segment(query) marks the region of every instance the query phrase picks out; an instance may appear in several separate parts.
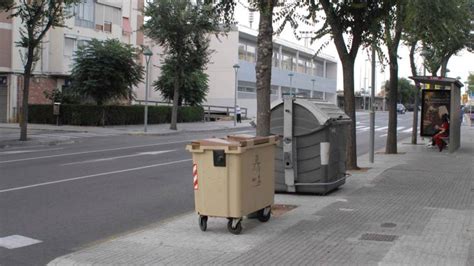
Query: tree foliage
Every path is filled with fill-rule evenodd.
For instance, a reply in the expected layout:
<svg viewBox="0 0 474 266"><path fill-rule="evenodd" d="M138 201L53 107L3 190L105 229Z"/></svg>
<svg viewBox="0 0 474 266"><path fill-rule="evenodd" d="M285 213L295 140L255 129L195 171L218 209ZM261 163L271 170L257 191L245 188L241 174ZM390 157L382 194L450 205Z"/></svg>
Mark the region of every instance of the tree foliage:
<svg viewBox="0 0 474 266"><path fill-rule="evenodd" d="M396 103L401 103L405 105L414 103L416 92L416 88L408 79L404 78L399 78L398 80L397 99ZM385 81L385 89L386 95L389 95L390 90L389 81ZM387 100L391 101L389 96L387 96Z"/></svg>
<svg viewBox="0 0 474 266"><path fill-rule="evenodd" d="M179 92L180 97L177 105L181 105L183 101L186 104L193 106L201 105L205 100L208 90L208 75L203 70L198 68L196 70L193 66L187 65L184 71L184 75ZM176 59L169 57L165 59L165 61L161 68L162 72L161 76L153 84L154 88L162 94L163 98L169 101L172 101L174 94L174 81L177 77L175 70Z"/></svg>
<svg viewBox="0 0 474 266"><path fill-rule="evenodd" d="M472 73L470 73L468 77L467 84L468 85L467 89L469 92L474 94L474 74Z"/></svg>
<svg viewBox="0 0 474 266"><path fill-rule="evenodd" d="M296 1L292 4L285 4L282 13L278 15L284 20L282 27L288 22L297 34L296 30L300 24L314 24L312 40L316 40L324 36L329 35L334 43L343 66L344 105L345 111L352 120L347 145L347 158L346 165L348 169L357 169L356 133L355 124L356 126L354 87L354 63L360 48L370 46L380 37L381 31L380 25L387 12L382 5L382 1L370 0L339 1L323 0L309 0L307 1ZM300 16L301 8L308 13Z"/></svg>
<svg viewBox="0 0 474 266"><path fill-rule="evenodd" d="M168 64L173 63L174 67L173 80L173 103L171 124L170 129L177 130L177 120L178 104L180 97L180 91L183 87L183 82L185 79L187 65L191 65L195 59L194 55L203 43L203 39L210 33L216 33L219 29L218 20L215 16L211 5L201 3L193 4L187 0L156 0L147 2L144 14L149 18L145 23L143 29L145 34L167 50L167 56Z"/></svg>
<svg viewBox="0 0 474 266"><path fill-rule="evenodd" d="M24 65L22 102L20 126L20 141L27 141L28 102L30 78L35 64L39 59L39 46L47 32L52 28L59 27L64 27L64 20L70 16L66 11L67 7L79 2L81 0L23 0L15 1L7 0L0 3L0 11L11 11L11 16L19 18L23 24L19 31L20 39L17 43L17 46L24 48L24 52L21 53Z"/></svg>
<svg viewBox="0 0 474 266"><path fill-rule="evenodd" d="M415 29L422 43L423 49L422 55L425 60L425 67L434 75L438 74L439 69L441 69L440 76L446 76L447 70L447 65L450 57L465 48L473 49L472 36L470 32L472 28L471 21L473 18L473 0L413 0L412 6L414 6L417 18L417 25Z"/></svg>
<svg viewBox="0 0 474 266"><path fill-rule="evenodd" d="M103 41L93 39L87 44L80 47L77 52L71 75L73 90L83 97L91 97L98 105L102 105L112 100L128 99L131 94L132 86L136 86L143 79L143 67L136 62L137 56L135 49L131 46L123 43L116 39L110 39Z"/></svg>

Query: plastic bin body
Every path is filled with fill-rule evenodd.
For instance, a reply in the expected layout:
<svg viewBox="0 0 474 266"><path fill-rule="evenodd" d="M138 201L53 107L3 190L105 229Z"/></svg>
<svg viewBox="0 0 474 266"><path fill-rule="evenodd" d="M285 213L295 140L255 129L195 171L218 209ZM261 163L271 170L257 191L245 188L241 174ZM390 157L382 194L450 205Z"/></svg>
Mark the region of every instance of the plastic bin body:
<svg viewBox="0 0 474 266"><path fill-rule="evenodd" d="M334 105L328 103L298 99L293 102L292 141L293 168L295 173L295 192L300 193L304 193L325 194L337 188L345 183L346 169L346 146L350 120L347 116ZM285 172L283 144L279 143L277 147L275 162L275 188L277 192L289 192L288 187L285 181ZM271 134L283 135L284 119L284 106L282 102L274 104L272 109L271 118ZM329 143L329 159L327 163L323 165L321 155L321 143Z"/></svg>
<svg viewBox="0 0 474 266"><path fill-rule="evenodd" d="M262 137L257 141L253 138L246 136L230 136L226 139L208 139L194 142L186 148L192 153L193 161L197 169L197 189L195 186L195 210L200 215L233 218L239 218L272 205L274 201L274 162L276 137L268 137L265 142ZM223 151L225 155L225 166L214 166L214 151Z"/></svg>

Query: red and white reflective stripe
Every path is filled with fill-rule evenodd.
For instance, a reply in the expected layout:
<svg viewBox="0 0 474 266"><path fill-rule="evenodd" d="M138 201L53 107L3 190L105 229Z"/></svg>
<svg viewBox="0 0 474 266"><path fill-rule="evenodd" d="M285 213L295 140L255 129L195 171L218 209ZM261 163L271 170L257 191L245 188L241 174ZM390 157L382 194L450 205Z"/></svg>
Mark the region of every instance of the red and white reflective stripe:
<svg viewBox="0 0 474 266"><path fill-rule="evenodd" d="M194 190L197 190L198 188L198 177L197 168L197 164L193 164L193 182Z"/></svg>

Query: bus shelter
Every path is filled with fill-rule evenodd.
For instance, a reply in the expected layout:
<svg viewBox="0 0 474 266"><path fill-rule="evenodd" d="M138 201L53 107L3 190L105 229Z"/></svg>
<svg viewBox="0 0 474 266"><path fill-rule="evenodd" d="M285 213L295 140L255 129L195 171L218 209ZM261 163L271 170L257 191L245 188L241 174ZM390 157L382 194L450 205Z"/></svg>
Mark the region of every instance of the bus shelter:
<svg viewBox="0 0 474 266"><path fill-rule="evenodd" d="M448 113L450 122L449 135L449 152L452 153L456 151L460 146L461 116L460 107L461 109L461 94L460 90L463 85L459 80L453 78L430 76L414 76L416 77L409 77L416 82L429 85L427 89L426 86L422 91L422 103L420 125L420 135L423 136L429 137L435 134L436 130L436 126L440 126L442 122L441 116Z"/></svg>

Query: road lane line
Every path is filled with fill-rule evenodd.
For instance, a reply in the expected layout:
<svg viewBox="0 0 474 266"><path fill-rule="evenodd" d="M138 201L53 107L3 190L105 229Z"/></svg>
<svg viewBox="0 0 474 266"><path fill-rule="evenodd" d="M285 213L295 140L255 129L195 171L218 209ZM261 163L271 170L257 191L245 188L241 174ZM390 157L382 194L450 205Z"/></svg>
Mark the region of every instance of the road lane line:
<svg viewBox="0 0 474 266"><path fill-rule="evenodd" d="M10 236L4 237L0 237L0 247L3 247L9 249L14 249L28 246L40 243L43 241L19 235L12 235Z"/></svg>
<svg viewBox="0 0 474 266"><path fill-rule="evenodd" d="M114 171L95 174L77 177L65 179L54 181L41 183L25 186L6 189L0 190L0 193L4 193L14 191L20 190L37 187L43 186L60 183L67 182L84 179L100 176L115 174L127 172L140 170L150 168L161 166L176 164L184 162L192 161L192 159L183 159L185 160L180 160L169 162L150 165L140 167L132 168L121 170Z"/></svg>
<svg viewBox="0 0 474 266"><path fill-rule="evenodd" d="M414 131L413 130L413 128L411 127L407 129L402 131L402 132L407 133Z"/></svg>
<svg viewBox="0 0 474 266"><path fill-rule="evenodd" d="M380 138L385 137L389 134L384 134L379 136Z"/></svg>
<svg viewBox="0 0 474 266"><path fill-rule="evenodd" d="M97 162L110 161L118 159L133 157L139 156L150 155L156 155L170 152L177 151L175 150L166 150L162 151L143 152L121 156L110 157L97 159L81 161L63 164L60 165L63 166L79 164L92 163Z"/></svg>
<svg viewBox="0 0 474 266"><path fill-rule="evenodd" d="M386 127L381 127L377 129L374 130L376 131L383 131L388 129L388 126L384 126Z"/></svg>
<svg viewBox="0 0 474 266"><path fill-rule="evenodd" d="M93 153L109 151L113 151L120 150L137 148L155 146L159 146L171 144L184 143L188 143L191 141L187 140L185 141L180 141L161 143L153 144L141 145L124 147L116 148L105 149L80 152L68 153L64 154L52 155L36 157L27 158L10 160L2 161L0 161L0 164L13 162L26 161L42 159L47 158L51 158L65 156L77 155L82 154Z"/></svg>
<svg viewBox="0 0 474 266"><path fill-rule="evenodd" d="M61 150L65 148L54 148L56 149L52 149L36 150L24 150L8 151L0 152L0 155L8 155L17 154L26 153L39 152L46 151Z"/></svg>

